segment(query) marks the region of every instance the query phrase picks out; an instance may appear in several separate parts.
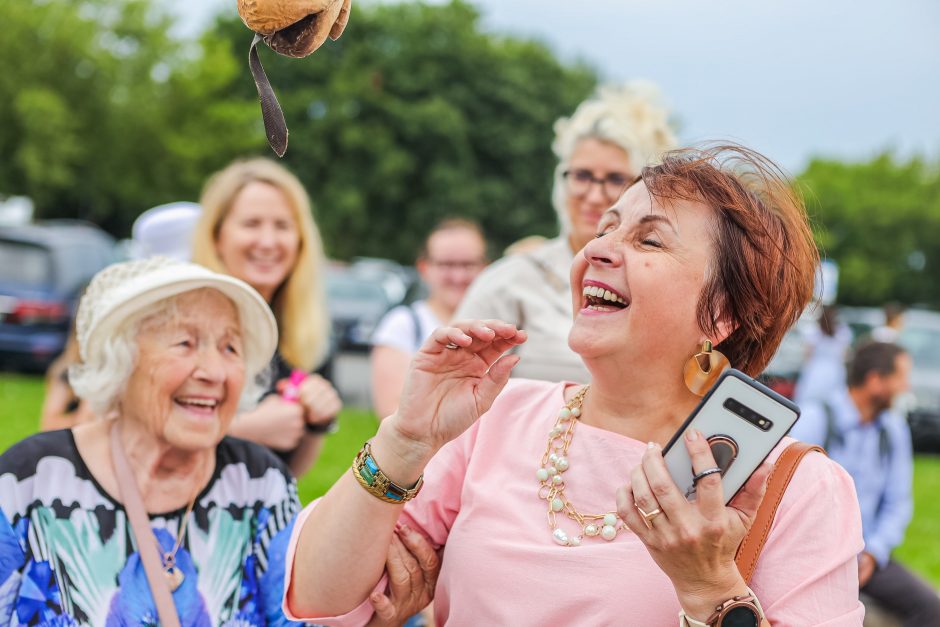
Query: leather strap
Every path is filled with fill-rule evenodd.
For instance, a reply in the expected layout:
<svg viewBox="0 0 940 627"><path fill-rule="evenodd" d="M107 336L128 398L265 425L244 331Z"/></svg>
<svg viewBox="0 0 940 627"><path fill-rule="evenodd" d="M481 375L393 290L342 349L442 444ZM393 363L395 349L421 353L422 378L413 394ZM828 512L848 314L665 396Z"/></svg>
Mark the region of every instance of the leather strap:
<svg viewBox="0 0 940 627"><path fill-rule="evenodd" d="M121 498L135 538L140 556L162 627L180 627L180 622L163 566L159 546L153 532L129 463L120 441L118 424L115 420L110 431L111 453Z"/></svg>
<svg viewBox="0 0 940 627"><path fill-rule="evenodd" d="M278 157L283 157L286 152L288 143L288 130L282 110L263 68L257 50L258 43L263 41L263 37L256 33L250 45L249 56L249 65L259 96L266 136L270 145Z"/></svg>
<svg viewBox="0 0 940 627"><path fill-rule="evenodd" d="M802 442L794 442L787 447L778 458L768 479L766 492L750 529L738 549L735 561L742 576L749 585L758 560L765 544L777 510L789 483L799 464L805 455L814 451L826 454L821 447Z"/></svg>

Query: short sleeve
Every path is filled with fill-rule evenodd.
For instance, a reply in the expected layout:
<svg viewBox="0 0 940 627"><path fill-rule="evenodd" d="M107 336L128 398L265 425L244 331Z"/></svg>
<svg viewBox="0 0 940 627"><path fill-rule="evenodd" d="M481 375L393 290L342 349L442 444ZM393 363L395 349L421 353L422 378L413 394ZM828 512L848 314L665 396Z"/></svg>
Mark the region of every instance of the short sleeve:
<svg viewBox="0 0 940 627"><path fill-rule="evenodd" d="M758 599L774 599L763 604L767 618L774 627L802 627L806 625L847 626L861 626L864 610L858 599L858 555L863 549L861 518L852 480L845 470L821 454L811 453L803 459L787 489L758 562L751 585Z"/></svg>
<svg viewBox="0 0 940 627"><path fill-rule="evenodd" d="M415 327L415 317L406 306L400 306L391 310L381 319L372 336L370 342L374 346L386 346L400 350L411 355L415 350L415 340L417 331Z"/></svg>

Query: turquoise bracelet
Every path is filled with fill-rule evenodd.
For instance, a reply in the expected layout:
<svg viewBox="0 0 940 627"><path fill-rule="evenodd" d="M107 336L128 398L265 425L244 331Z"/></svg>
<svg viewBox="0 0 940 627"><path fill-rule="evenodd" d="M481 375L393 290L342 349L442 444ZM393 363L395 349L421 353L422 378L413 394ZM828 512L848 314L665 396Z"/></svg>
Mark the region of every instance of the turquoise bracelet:
<svg viewBox="0 0 940 627"><path fill-rule="evenodd" d="M412 487L408 488L399 485L389 479L378 465L371 453L370 443L366 442L360 450L355 459L352 466L353 473L360 485L377 498L387 503L401 504L413 499L418 493L423 485L423 473Z"/></svg>

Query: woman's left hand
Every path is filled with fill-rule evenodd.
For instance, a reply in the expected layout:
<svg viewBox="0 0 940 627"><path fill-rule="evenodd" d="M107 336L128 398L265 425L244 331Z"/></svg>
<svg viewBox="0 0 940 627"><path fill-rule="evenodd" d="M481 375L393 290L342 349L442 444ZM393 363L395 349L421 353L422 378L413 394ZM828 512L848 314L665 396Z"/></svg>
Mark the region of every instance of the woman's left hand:
<svg viewBox="0 0 940 627"><path fill-rule="evenodd" d="M639 466L633 470L629 484L619 490L617 496L618 514L645 545L658 566L672 581L683 609L691 616L700 615L708 616L719 603L745 592L746 585L734 561L737 549L752 524L766 488L766 480L772 467L768 462L758 468L735 498L726 506L719 472L705 476L696 484L696 501L689 502L676 485L668 471L659 445L651 443ZM696 429L686 433L685 442L695 474L717 465L705 439ZM648 513L646 519L638 508Z"/></svg>
<svg viewBox="0 0 940 627"><path fill-rule="evenodd" d="M338 393L331 383L319 375L311 374L305 378L299 387L299 401L304 408L306 422L310 424L321 424L329 422L342 410L342 402Z"/></svg>

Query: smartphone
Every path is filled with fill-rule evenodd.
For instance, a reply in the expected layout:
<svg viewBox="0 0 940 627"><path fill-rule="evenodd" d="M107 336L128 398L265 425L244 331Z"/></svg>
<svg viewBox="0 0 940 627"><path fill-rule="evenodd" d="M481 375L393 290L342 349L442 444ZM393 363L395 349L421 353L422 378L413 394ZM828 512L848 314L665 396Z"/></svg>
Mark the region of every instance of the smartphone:
<svg viewBox="0 0 940 627"><path fill-rule="evenodd" d="M698 429L709 442L718 467L722 469L721 475L726 504L733 498L778 443L785 437L797 420L800 412L797 405L738 370L727 369L664 448L664 458L670 474L682 493L691 501L695 498L694 474L684 439L685 432L691 428Z"/></svg>

